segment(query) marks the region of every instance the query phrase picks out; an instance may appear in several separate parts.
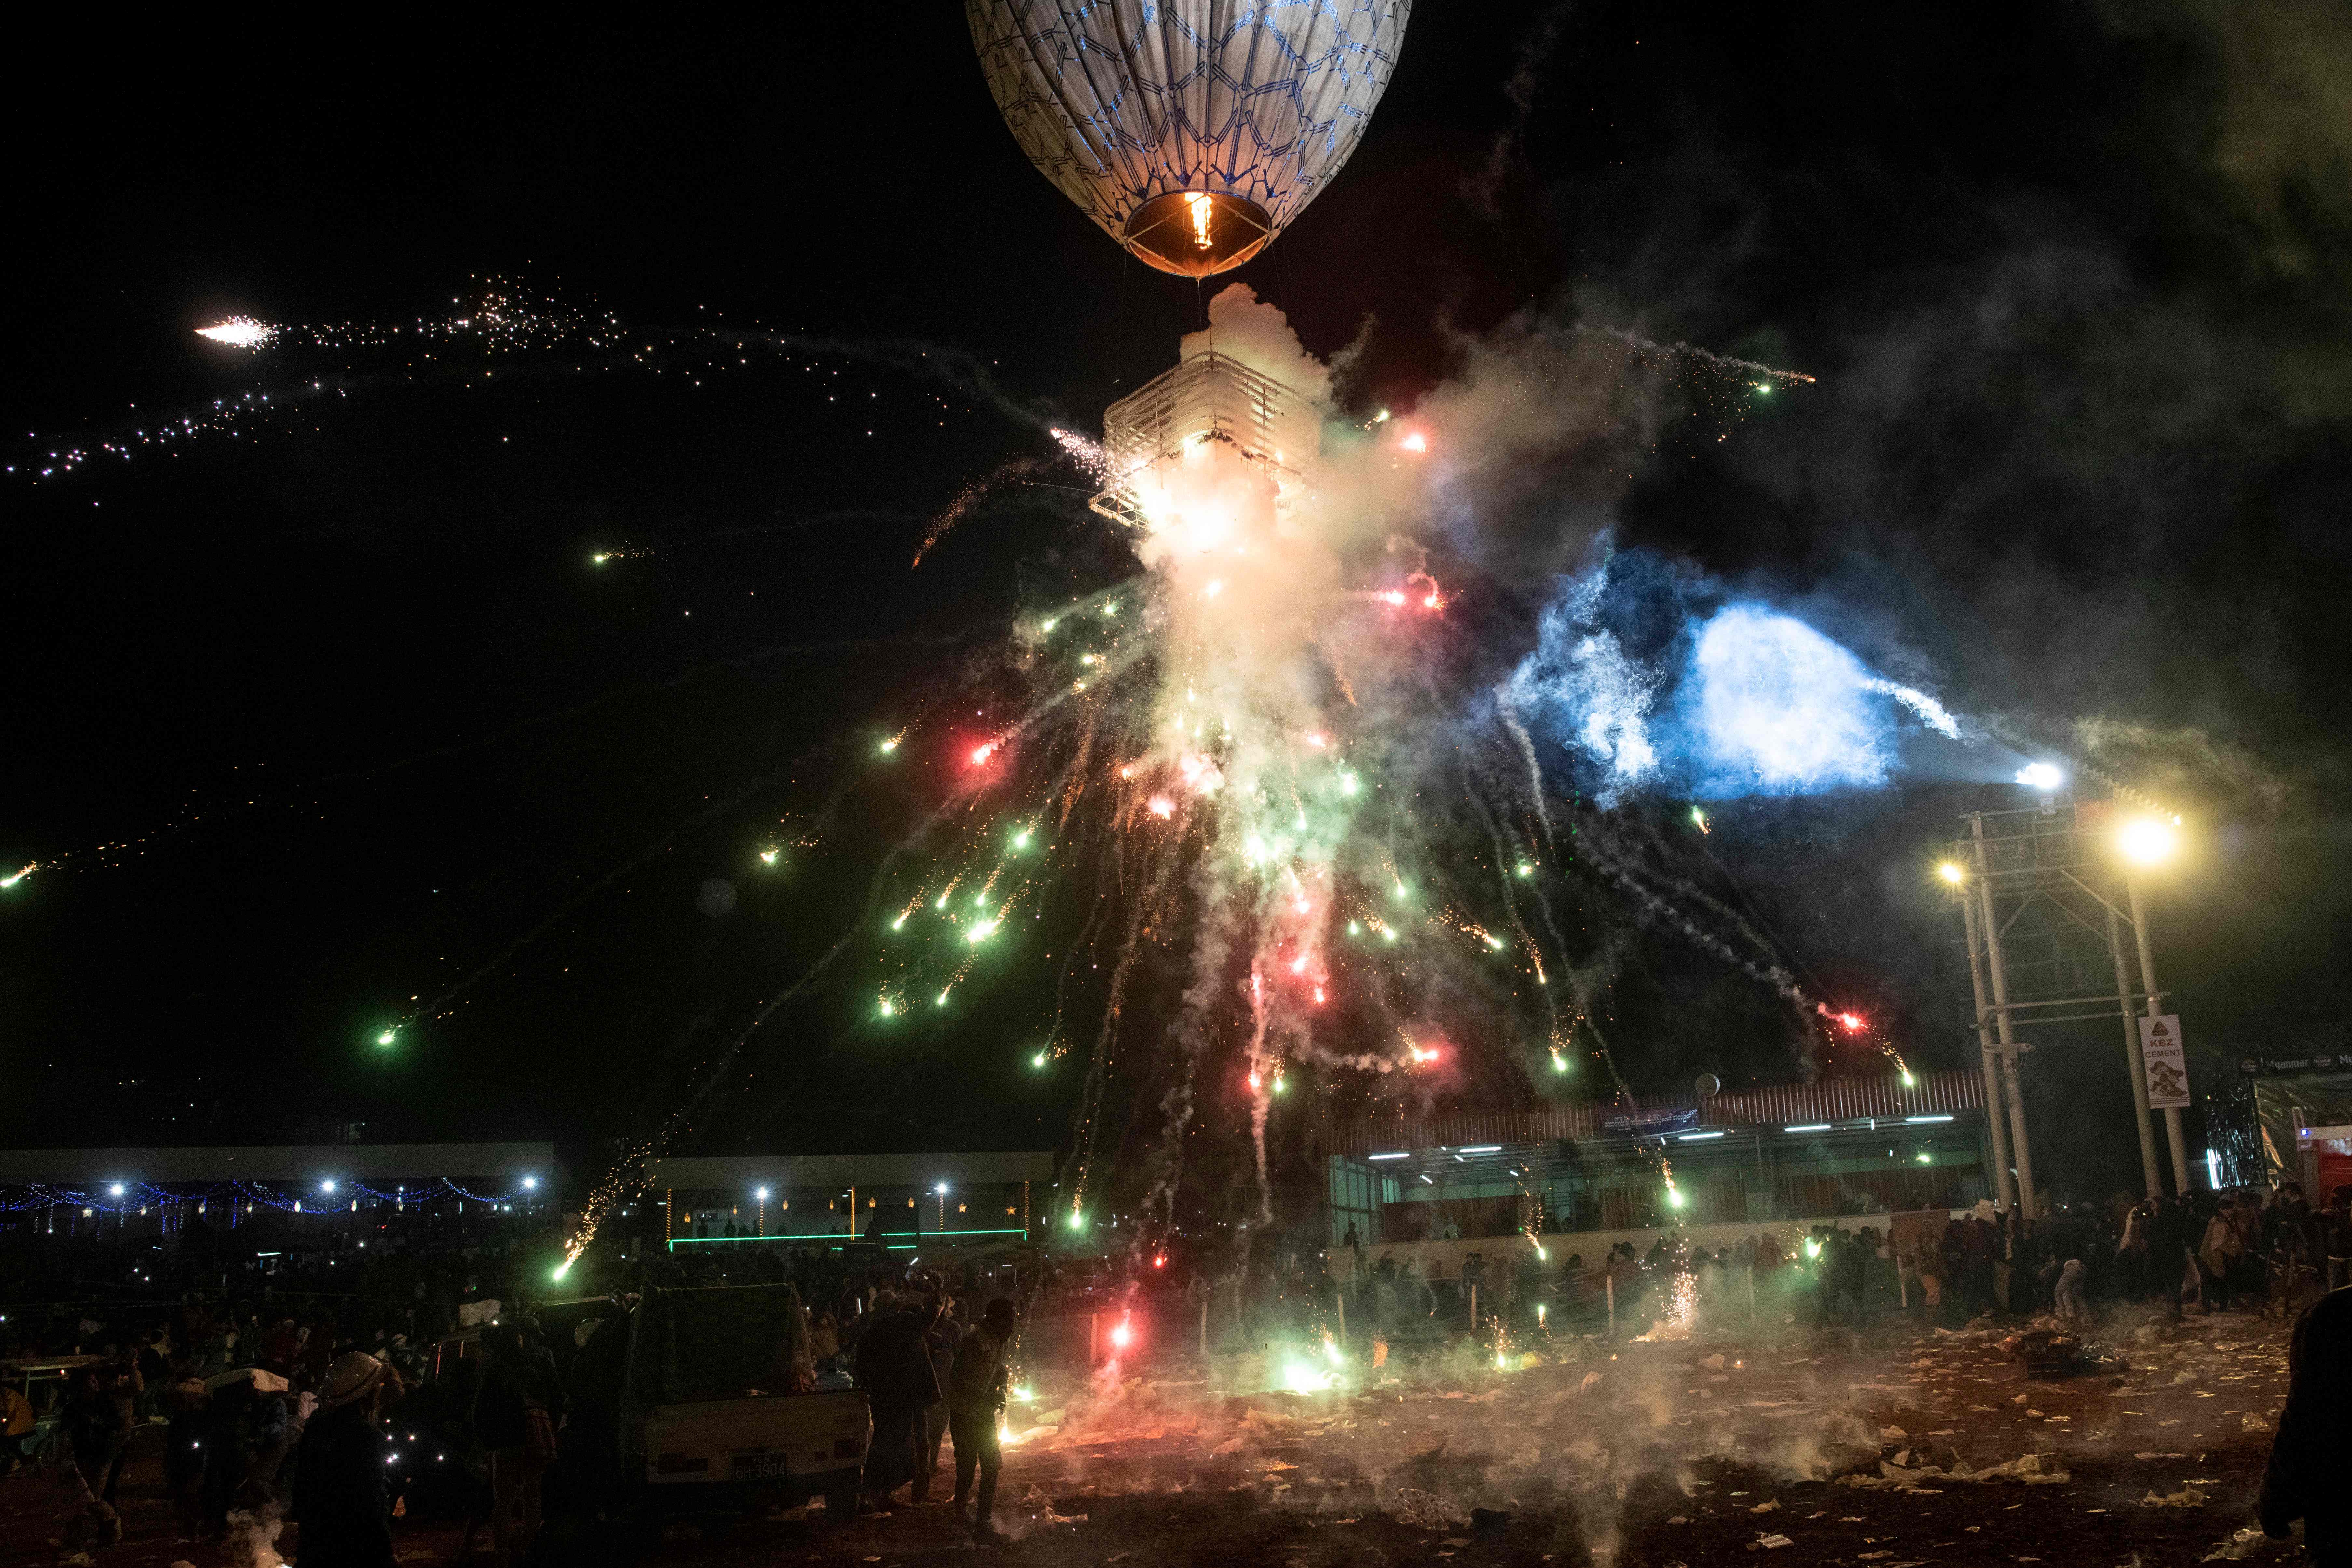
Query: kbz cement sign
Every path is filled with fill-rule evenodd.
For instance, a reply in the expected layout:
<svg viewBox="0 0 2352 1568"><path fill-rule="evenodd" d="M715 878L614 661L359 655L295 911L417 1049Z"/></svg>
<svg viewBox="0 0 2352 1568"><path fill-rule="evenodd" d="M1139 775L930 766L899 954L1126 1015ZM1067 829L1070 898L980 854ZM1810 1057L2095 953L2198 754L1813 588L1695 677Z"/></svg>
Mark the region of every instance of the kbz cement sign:
<svg viewBox="0 0 2352 1568"><path fill-rule="evenodd" d="M2184 1050L2177 1015L2139 1017L2137 1022L2150 1108L2186 1108L2191 1104L2186 1071Z"/></svg>

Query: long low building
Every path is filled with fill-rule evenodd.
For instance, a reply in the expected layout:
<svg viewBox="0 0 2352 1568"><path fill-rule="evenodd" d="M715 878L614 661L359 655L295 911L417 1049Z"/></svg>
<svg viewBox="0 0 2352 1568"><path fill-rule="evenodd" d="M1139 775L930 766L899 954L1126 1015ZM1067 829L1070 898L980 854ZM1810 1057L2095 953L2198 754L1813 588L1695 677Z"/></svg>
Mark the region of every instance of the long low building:
<svg viewBox="0 0 2352 1568"><path fill-rule="evenodd" d="M895 1251L943 1246L961 1247L1024 1243L1039 1229L1055 1161L1050 1152L824 1155L752 1155L655 1159L646 1167L652 1195L665 1209L664 1242L671 1250L761 1244L828 1247L869 1239Z"/></svg>
<svg viewBox="0 0 2352 1568"><path fill-rule="evenodd" d="M1323 1139L1329 1239L1373 1245L1533 1234L1621 1233L1668 1226L1715 1226L1968 1206L1993 1194L1980 1074L1944 1072L1770 1087L1698 1099L1653 1100L1417 1121L1386 1120L1326 1127Z"/></svg>
<svg viewBox="0 0 2352 1568"><path fill-rule="evenodd" d="M546 1142L349 1144L317 1145L0 1150L0 1185L88 1184L105 1189L120 1183L155 1186L234 1181L311 1184L328 1181L383 1181L506 1177L551 1184L558 1172L553 1145Z"/></svg>

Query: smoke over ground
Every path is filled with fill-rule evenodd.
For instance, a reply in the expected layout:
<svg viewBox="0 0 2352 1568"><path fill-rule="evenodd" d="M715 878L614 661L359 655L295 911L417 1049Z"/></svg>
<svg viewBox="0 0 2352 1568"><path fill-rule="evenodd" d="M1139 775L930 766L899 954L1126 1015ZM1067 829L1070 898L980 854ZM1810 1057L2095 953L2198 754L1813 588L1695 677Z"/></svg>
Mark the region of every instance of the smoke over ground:
<svg viewBox="0 0 2352 1568"><path fill-rule="evenodd" d="M1223 1539L1283 1531L1286 1553L1335 1563L1428 1548L1507 1562L1540 1551L1565 1563L1700 1562L1728 1552L1795 1546L1823 1560L2004 1562L2038 1550L2049 1562L2094 1548L2155 1561L2230 1536L2253 1490L2284 1384L2284 1328L2239 1318L2168 1329L2128 1309L2094 1328L2095 1369L2060 1380L2030 1379L1997 1330L1878 1317L1865 1334L1799 1323L1788 1321L1700 1321L1691 1339L1667 1342L1550 1335L1496 1352L1474 1343L1345 1371L1335 1387L1300 1394L1264 1386L1284 1350L1214 1356L1204 1368L1147 1363L1075 1385L1036 1381L1013 1409L1008 1479L1024 1531L1077 1527L1080 1540L1180 1542L1192 1529L1213 1528Z"/></svg>

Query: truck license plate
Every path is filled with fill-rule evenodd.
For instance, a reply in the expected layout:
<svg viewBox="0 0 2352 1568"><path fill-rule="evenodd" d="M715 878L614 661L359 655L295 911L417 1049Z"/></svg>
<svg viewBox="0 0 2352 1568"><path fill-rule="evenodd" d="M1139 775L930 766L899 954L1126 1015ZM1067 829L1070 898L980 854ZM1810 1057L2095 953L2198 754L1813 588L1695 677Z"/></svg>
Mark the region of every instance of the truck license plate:
<svg viewBox="0 0 2352 1568"><path fill-rule="evenodd" d="M759 1479L782 1478L789 1474L786 1455L780 1453L734 1456L730 1466L734 1476Z"/></svg>

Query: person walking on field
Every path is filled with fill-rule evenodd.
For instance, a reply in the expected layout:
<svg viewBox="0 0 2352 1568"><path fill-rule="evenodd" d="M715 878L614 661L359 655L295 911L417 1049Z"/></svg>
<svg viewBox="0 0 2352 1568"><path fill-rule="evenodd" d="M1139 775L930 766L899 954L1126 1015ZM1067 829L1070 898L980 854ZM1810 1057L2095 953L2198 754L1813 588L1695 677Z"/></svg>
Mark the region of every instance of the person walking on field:
<svg viewBox="0 0 2352 1568"><path fill-rule="evenodd" d="M2352 1426L2345 1416L2352 1405L2352 1290L2337 1290L2322 1297L2297 1320L2291 1342L2288 1390L2260 1494L2258 1515L2263 1531L2273 1538L2285 1538L2297 1518L2305 1522L2305 1547L2311 1560L2324 1568L2352 1566L2352 1492L2343 1482L2352 1471Z"/></svg>
<svg viewBox="0 0 2352 1568"><path fill-rule="evenodd" d="M473 1405L473 1431L491 1457L492 1531L494 1548L501 1565L518 1562L527 1554L541 1522L542 1480L556 1453L555 1424L562 1412L562 1391L551 1353L529 1345L521 1325L493 1326L483 1337L488 1354Z"/></svg>
<svg viewBox="0 0 2352 1568"><path fill-rule="evenodd" d="M331 1363L321 1383L319 1411L307 1422L297 1451L292 1514L299 1529L299 1559L307 1568L394 1568L386 1471L386 1438L374 1424L378 1408L398 1394L398 1377L373 1356L352 1351Z"/></svg>
<svg viewBox="0 0 2352 1568"><path fill-rule="evenodd" d="M982 1542L999 1539L992 1521L993 1500L1003 1463L998 1424L1007 1398L1007 1353L1016 1317L1012 1301L999 1297L990 1302L980 1325L961 1338L951 1372L948 1403L956 1468L955 1506L961 1517L977 1468L979 1487L971 1516L973 1539Z"/></svg>
<svg viewBox="0 0 2352 1568"><path fill-rule="evenodd" d="M928 1493L928 1476L920 1471L920 1436L926 1409L938 1400L934 1372L924 1337L933 1323L928 1307L920 1311L901 1306L894 1296L878 1297L868 1328L858 1342L856 1357L856 1381L868 1394L874 1426L864 1484L872 1507L887 1510L898 1487L912 1482L913 1501L919 1504Z"/></svg>

